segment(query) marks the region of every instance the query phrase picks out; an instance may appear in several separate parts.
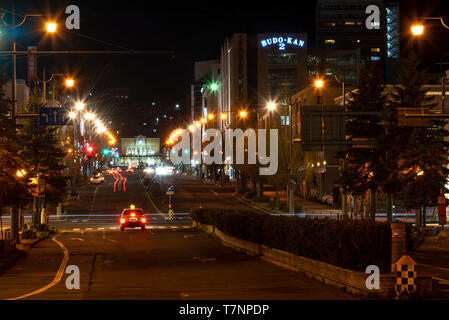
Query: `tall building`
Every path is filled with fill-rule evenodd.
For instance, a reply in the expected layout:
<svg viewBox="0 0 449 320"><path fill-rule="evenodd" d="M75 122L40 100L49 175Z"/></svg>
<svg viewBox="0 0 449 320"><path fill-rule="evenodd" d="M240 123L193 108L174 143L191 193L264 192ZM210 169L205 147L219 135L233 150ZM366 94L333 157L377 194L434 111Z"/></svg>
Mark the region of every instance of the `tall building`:
<svg viewBox="0 0 449 320"><path fill-rule="evenodd" d="M208 60L204 61L195 62L194 67L194 82L191 86L190 99L191 97L191 122L195 121L204 116L208 112L217 111L216 103L217 105L216 89L210 91L210 86L213 84L217 84L220 77L220 60ZM209 102L213 103L212 110ZM209 111L206 110L209 106Z"/></svg>
<svg viewBox="0 0 449 320"><path fill-rule="evenodd" d="M307 82L307 34L249 34L239 33L226 40L221 50L221 76L220 80L221 92L220 112L228 113L227 126L235 119L235 115L239 110L253 108L263 113L268 102L273 101L288 104L288 97L303 88Z"/></svg>
<svg viewBox="0 0 449 320"><path fill-rule="evenodd" d="M385 78L387 82L393 81L398 67L398 60L400 56L400 32L399 9L398 1L390 0L318 0L316 10L315 45L319 48L328 48L334 50L359 50L362 65L368 65L368 63L373 62L380 64L385 72ZM379 21L373 20L367 20L371 13L370 6L376 6L380 12Z"/></svg>

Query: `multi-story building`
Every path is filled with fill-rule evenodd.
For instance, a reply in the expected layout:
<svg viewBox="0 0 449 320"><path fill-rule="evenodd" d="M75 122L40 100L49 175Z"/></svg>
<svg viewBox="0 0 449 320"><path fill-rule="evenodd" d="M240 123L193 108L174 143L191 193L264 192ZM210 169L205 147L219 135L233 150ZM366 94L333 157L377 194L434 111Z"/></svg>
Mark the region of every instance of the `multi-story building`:
<svg viewBox="0 0 449 320"><path fill-rule="evenodd" d="M334 50L359 50L361 63L366 65L371 62L379 63L385 71L385 76L386 82L394 81L400 56L400 32L399 9L398 1L389 0L317 0L316 15L315 45L319 48L326 48ZM375 6L379 9L380 17L379 21L373 20L369 20L370 24L368 27L366 21L369 15L366 13L368 6Z"/></svg>
<svg viewBox="0 0 449 320"><path fill-rule="evenodd" d="M242 34L234 34L231 38L227 39L221 50L221 77L220 81L221 89L221 108L220 112L229 113L228 120L228 126L234 118L231 114L243 109L255 109L263 113L268 102L283 100L288 104L288 97L303 88L307 82L307 35L303 34Z"/></svg>
<svg viewBox="0 0 449 320"><path fill-rule="evenodd" d="M149 138L142 136L138 136L133 138L121 138L120 143L121 157L117 160L117 165L124 166L128 166L132 165L136 166L143 165L154 165L160 163L162 155L160 153L160 138Z"/></svg>
<svg viewBox="0 0 449 320"><path fill-rule="evenodd" d="M249 119L254 117L255 112L260 123L254 123L255 126L263 126L262 119L266 126L270 114L266 109L268 102L275 102L277 106L277 113L281 114L285 112L283 105L288 105L290 96L307 85L307 34L253 34L237 33L226 40L221 50L220 96L219 107L219 113L226 113L226 118L222 123L225 128L234 128L249 125ZM234 172L232 165L227 164L225 159L225 172L233 178ZM246 111L248 115L248 121L239 121L239 111ZM288 115L281 115L282 126L287 126L290 122Z"/></svg>

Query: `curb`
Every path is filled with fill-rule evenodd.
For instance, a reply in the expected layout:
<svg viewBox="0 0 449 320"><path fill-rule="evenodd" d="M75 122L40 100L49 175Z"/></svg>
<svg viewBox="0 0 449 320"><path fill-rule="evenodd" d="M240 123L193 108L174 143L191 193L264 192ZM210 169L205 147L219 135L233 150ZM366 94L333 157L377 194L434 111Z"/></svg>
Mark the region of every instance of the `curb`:
<svg viewBox="0 0 449 320"><path fill-rule="evenodd" d="M17 249L26 253L27 254L28 254L32 247L33 247L40 242L49 237L49 235L44 236L33 239L33 241L32 242L23 244L22 243L18 244L16 244L16 249Z"/></svg>

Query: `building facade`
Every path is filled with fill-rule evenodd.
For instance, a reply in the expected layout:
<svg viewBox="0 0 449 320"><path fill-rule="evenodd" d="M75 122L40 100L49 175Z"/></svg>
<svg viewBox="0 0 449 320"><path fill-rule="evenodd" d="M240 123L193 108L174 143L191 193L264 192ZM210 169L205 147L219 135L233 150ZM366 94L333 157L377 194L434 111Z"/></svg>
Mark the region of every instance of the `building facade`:
<svg viewBox="0 0 449 320"><path fill-rule="evenodd" d="M161 162L162 156L160 152L160 138L149 138L142 136L138 136L133 138L121 138L120 143L121 157L117 161L117 165L126 166L134 165L132 166L147 165L145 166L155 165Z"/></svg>
<svg viewBox="0 0 449 320"><path fill-rule="evenodd" d="M400 53L400 31L399 8L398 1L390 0L318 0L316 8L315 45L318 48L325 48L333 50L358 50L362 64L367 65L371 62L379 63L384 70L386 82L394 82L399 63ZM372 12L371 6L376 6L380 12L379 21L367 19Z"/></svg>

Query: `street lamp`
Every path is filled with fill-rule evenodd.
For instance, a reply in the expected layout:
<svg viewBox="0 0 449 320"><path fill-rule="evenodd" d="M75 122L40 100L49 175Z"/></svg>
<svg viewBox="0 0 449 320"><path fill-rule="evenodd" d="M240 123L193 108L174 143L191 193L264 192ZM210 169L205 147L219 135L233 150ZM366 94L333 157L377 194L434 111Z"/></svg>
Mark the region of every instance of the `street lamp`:
<svg viewBox="0 0 449 320"><path fill-rule="evenodd" d="M411 27L412 34L415 36L419 36L423 34L424 30L424 26L422 25L415 25Z"/></svg>
<svg viewBox="0 0 449 320"><path fill-rule="evenodd" d="M15 29L23 25L28 17L42 17L42 14L28 14L24 15L22 21L16 25L15 20L16 16L15 12L12 12L12 24L7 24L3 19L3 14L0 18L1 20L0 22L12 30L12 37L13 41L12 48L12 83L11 87L12 91L12 103L11 118L15 123L17 104L17 86L16 88L17 81L16 68L17 70L16 61L16 34ZM52 31L48 31L53 29L51 26L49 30L47 27L47 32L54 32L57 30ZM18 235L16 234L13 236L15 237Z"/></svg>
<svg viewBox="0 0 449 320"><path fill-rule="evenodd" d="M276 103L271 101L267 103L267 109L270 111L274 111L276 108Z"/></svg>
<svg viewBox="0 0 449 320"><path fill-rule="evenodd" d="M315 79L314 86L317 88L322 88L324 85L324 81L321 79L317 79L316 81Z"/></svg>
<svg viewBox="0 0 449 320"><path fill-rule="evenodd" d="M74 85L74 80L69 78L70 79L66 79L66 87L73 87Z"/></svg>
<svg viewBox="0 0 449 320"><path fill-rule="evenodd" d="M93 113L89 112L85 114L84 115L84 119L87 120L93 120L95 119L95 115Z"/></svg>
<svg viewBox="0 0 449 320"><path fill-rule="evenodd" d="M241 118L245 118L247 116L247 112L245 111L240 111L239 115Z"/></svg>
<svg viewBox="0 0 449 320"><path fill-rule="evenodd" d="M85 105L83 102L77 102L75 105L76 110L81 111L84 109Z"/></svg>
<svg viewBox="0 0 449 320"><path fill-rule="evenodd" d="M54 22L47 22L46 24L46 28L47 32L51 33L55 33L57 29L57 24Z"/></svg>

